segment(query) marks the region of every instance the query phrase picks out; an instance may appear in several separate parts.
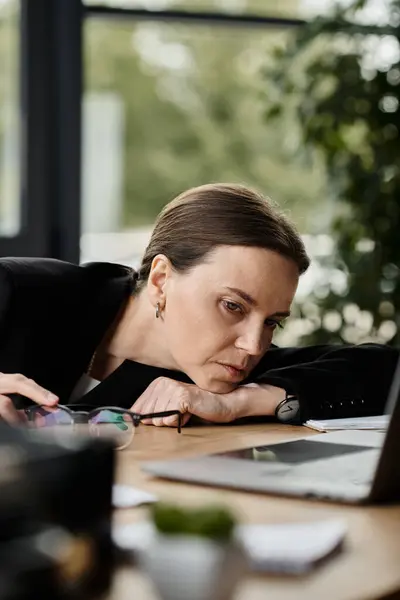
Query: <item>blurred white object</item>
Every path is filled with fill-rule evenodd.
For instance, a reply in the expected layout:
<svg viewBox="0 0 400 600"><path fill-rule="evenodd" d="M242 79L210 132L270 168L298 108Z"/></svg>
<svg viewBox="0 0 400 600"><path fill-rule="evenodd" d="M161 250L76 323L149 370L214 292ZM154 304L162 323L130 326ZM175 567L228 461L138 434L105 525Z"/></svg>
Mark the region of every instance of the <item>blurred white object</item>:
<svg viewBox="0 0 400 600"><path fill-rule="evenodd" d="M157 502L157 497L149 493L130 486L125 485L115 484L112 491L112 503L114 508L128 508L138 506L142 504L147 504Z"/></svg>
<svg viewBox="0 0 400 600"><path fill-rule="evenodd" d="M316 522L263 525L248 525L237 527L237 537L242 544L248 556L251 568L258 571L266 571L276 573L285 573L298 574L307 572L324 559L340 548L346 534L346 523L341 520L329 520Z"/></svg>
<svg viewBox="0 0 400 600"><path fill-rule="evenodd" d="M138 554L139 562L151 580L162 600L218 600L230 600L233 596L235 590L246 569L246 561L244 551L237 542L231 541L227 543L219 542L200 536L182 535L164 535L156 533L152 541Z"/></svg>

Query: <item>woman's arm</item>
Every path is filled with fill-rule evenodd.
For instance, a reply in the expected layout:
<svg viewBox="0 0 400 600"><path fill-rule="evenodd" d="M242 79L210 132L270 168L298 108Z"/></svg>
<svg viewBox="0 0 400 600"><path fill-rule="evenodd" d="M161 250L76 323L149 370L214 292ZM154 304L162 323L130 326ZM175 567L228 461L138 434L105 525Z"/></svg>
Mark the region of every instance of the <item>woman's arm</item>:
<svg viewBox="0 0 400 600"><path fill-rule="evenodd" d="M215 423L227 423L243 417L274 416L277 405L285 398L286 391L298 396L301 409L301 419L345 417L381 414L385 406L392 377L399 354L398 350L375 344L366 344L358 346L316 346L307 348L271 349L252 375L244 384L228 394L215 394L201 389L194 385L163 377L154 380L131 408L139 413L163 411L176 409L185 414L184 423L193 415ZM151 421L156 425L177 425L175 416Z"/></svg>
<svg viewBox="0 0 400 600"><path fill-rule="evenodd" d="M399 350L394 348L377 344L362 344L357 346L317 346L302 348L273 348L269 350L249 379L253 383L265 384L282 389L299 397L302 419L315 418L335 418L382 414L386 403L394 371L399 355ZM266 402L271 398L267 388L265 394Z"/></svg>

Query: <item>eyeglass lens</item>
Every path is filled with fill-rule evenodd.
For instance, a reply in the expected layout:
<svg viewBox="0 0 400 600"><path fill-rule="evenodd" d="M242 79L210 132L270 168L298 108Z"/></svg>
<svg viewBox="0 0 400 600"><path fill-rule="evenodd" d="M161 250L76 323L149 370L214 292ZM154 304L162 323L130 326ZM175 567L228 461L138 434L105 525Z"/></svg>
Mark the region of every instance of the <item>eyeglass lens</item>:
<svg viewBox="0 0 400 600"><path fill-rule="evenodd" d="M131 442L134 436L135 428L130 414L109 409L95 410L90 416L84 413L72 413L62 407L51 407L35 406L28 410L29 422L29 426L34 429L38 429L57 435L63 431L87 434L108 439L112 439L116 444L117 448L121 449L127 447Z"/></svg>
<svg viewBox="0 0 400 600"><path fill-rule="evenodd" d="M131 416L127 413L114 411L109 409L104 409L97 412L89 418L89 429L91 434L104 438L115 440L117 447L121 449L127 447L131 442L135 432L135 428Z"/></svg>

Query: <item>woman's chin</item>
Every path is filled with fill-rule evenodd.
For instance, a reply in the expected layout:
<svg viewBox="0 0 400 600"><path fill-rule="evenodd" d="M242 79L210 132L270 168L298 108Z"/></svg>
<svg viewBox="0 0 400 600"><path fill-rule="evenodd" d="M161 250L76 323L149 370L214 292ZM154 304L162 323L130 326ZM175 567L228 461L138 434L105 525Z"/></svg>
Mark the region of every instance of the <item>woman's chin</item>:
<svg viewBox="0 0 400 600"><path fill-rule="evenodd" d="M224 381L220 381L212 380L213 381L204 382L204 385L196 384L201 388L206 391L217 394L226 394L231 392L237 389L238 385L236 384Z"/></svg>

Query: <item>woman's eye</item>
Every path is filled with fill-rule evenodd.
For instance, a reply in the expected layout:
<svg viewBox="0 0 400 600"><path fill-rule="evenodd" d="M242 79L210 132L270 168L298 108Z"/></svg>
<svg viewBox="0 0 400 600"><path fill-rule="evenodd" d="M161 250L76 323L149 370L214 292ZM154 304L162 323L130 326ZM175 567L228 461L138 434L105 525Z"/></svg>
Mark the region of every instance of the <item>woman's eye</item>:
<svg viewBox="0 0 400 600"><path fill-rule="evenodd" d="M266 326L272 329L274 329L277 327L279 327L281 329L285 328L284 327L284 321L279 321L271 319L267 319L265 322Z"/></svg>
<svg viewBox="0 0 400 600"><path fill-rule="evenodd" d="M237 303L230 301L224 301L224 306L229 312L236 313L241 313L242 311L242 307Z"/></svg>

